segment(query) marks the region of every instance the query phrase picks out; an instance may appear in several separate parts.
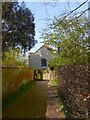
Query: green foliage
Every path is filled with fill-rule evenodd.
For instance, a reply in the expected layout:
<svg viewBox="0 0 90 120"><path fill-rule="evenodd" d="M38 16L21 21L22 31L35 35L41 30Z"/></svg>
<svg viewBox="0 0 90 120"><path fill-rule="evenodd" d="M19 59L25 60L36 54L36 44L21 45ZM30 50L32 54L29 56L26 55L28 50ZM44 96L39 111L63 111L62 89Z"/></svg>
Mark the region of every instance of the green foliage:
<svg viewBox="0 0 90 120"><path fill-rule="evenodd" d="M24 2L22 2L20 6L18 2L3 2L2 5L2 50L4 51L9 49L10 48L16 48L16 46L21 46L21 47L24 52L31 49L34 45L35 45L36 41L34 38L35 34L35 30L34 17L31 11L27 8L26 7Z"/></svg>
<svg viewBox="0 0 90 120"><path fill-rule="evenodd" d="M57 106L61 112L62 111L64 114L65 118L69 118L69 114L65 107L64 103L60 101L60 102Z"/></svg>
<svg viewBox="0 0 90 120"><path fill-rule="evenodd" d="M9 50L2 53L3 56L2 61L2 65L4 66L8 66L17 67L15 66L19 67L22 66L20 67L26 66L25 59L24 61L25 55L21 54L19 50L20 49L12 49L14 50Z"/></svg>
<svg viewBox="0 0 90 120"><path fill-rule="evenodd" d="M59 110L62 111L64 110L64 105L60 103L58 105Z"/></svg>
<svg viewBox="0 0 90 120"><path fill-rule="evenodd" d="M57 86L57 77L56 79L50 80L49 83L50 86Z"/></svg>
<svg viewBox="0 0 90 120"><path fill-rule="evenodd" d="M88 35L85 34L85 32L88 28L87 23L87 19L83 18L75 19L77 18L72 18L70 19L66 19L62 21L58 20L56 20L52 25L51 23L49 31L44 32L43 34L43 38L45 42L47 41L51 46L55 48L56 49L51 51L56 54L57 57L52 60L51 61L49 64L50 68L51 66L53 67L57 67L61 65L78 64L84 64L88 63L88 53L87 55L88 51L87 49L88 41ZM58 26L57 24L58 22Z"/></svg>
<svg viewBox="0 0 90 120"><path fill-rule="evenodd" d="M58 96L60 101L59 102L57 105L57 106L61 112L62 111L63 111L65 118L70 118L70 114L67 108L66 103L65 104L62 94L61 96L61 92L60 94L58 90Z"/></svg>

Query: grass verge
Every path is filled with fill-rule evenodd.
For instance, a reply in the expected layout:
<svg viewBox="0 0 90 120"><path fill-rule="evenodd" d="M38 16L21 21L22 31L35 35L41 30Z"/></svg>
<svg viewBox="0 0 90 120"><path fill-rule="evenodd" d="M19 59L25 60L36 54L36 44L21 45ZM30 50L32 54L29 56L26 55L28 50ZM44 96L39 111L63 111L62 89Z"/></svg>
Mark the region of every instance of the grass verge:
<svg viewBox="0 0 90 120"><path fill-rule="evenodd" d="M21 96L35 84L35 82L30 80L28 83L24 84L22 84L18 90L14 92L11 96L9 96L3 101L2 102L2 110L3 110L11 103L15 100L19 98Z"/></svg>

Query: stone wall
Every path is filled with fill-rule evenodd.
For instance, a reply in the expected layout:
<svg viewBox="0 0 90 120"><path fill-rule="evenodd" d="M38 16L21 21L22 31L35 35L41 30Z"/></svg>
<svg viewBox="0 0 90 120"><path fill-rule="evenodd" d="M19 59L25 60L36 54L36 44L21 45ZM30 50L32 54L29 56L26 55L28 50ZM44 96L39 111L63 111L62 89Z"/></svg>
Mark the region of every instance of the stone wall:
<svg viewBox="0 0 90 120"><path fill-rule="evenodd" d="M43 80L52 80L56 78L55 71L53 69L53 71L48 68L48 70L43 70Z"/></svg>
<svg viewBox="0 0 90 120"><path fill-rule="evenodd" d="M90 106L89 104L90 100L90 93L89 88L90 72L90 65L82 65L78 66L78 65L76 66L67 66L61 67L59 68L58 83L59 92L62 100L63 100L69 114L69 117L74 118L83 118L85 119L90 117L90 110L89 112Z"/></svg>

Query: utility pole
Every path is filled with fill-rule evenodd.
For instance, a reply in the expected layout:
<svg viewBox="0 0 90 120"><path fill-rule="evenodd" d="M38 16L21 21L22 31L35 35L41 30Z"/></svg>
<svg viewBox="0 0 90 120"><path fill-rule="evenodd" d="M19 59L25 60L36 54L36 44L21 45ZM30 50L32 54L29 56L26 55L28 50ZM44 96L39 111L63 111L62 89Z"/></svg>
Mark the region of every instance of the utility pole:
<svg viewBox="0 0 90 120"><path fill-rule="evenodd" d="M88 54L87 52L88 56L88 64L90 64L90 0L89 0L88 5ZM89 118L89 111L90 107L89 106L89 102L90 102L88 98L87 101L87 107L86 114L86 118ZM89 87L89 76L88 78L88 89ZM89 66L88 68L88 75L89 73ZM88 91L88 93L89 93L89 92Z"/></svg>
<svg viewBox="0 0 90 120"><path fill-rule="evenodd" d="M88 5L88 9L89 7L88 12L88 36L89 34L88 39L88 63L90 63L90 0L89 0Z"/></svg>
<svg viewBox="0 0 90 120"><path fill-rule="evenodd" d="M88 9L89 7L88 14L88 19L90 23L90 0L88 3Z"/></svg>

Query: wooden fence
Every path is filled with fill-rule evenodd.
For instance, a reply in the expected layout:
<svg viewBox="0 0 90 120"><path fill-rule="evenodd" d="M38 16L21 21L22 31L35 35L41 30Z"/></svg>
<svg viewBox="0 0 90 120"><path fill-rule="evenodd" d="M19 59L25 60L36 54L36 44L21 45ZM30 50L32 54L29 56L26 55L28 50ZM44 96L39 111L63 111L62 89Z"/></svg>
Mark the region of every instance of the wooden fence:
<svg viewBox="0 0 90 120"><path fill-rule="evenodd" d="M26 67L22 68L12 67L2 67L2 99L4 100L7 96L11 95L14 91L18 89L21 85L26 83L29 82L29 81L34 79L34 70L31 68Z"/></svg>

